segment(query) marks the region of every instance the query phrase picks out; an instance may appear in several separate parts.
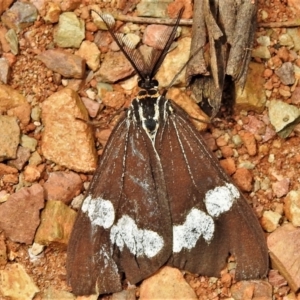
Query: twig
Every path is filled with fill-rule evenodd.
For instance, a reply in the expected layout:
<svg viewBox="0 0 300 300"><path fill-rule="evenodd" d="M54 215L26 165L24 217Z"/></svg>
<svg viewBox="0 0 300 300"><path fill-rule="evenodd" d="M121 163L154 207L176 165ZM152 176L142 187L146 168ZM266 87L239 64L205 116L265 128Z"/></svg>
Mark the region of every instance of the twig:
<svg viewBox="0 0 300 300"><path fill-rule="evenodd" d="M143 17L139 17L124 15L118 14L114 15L113 13L114 18L117 20L128 22L139 23L152 24L156 24L173 25L174 23L174 19L164 18L159 18ZM192 19L182 19L179 21L179 25L191 26L193 21Z"/></svg>
<svg viewBox="0 0 300 300"><path fill-rule="evenodd" d="M113 17L117 20L128 22L138 23L151 24L159 24L170 25L174 24L174 19L164 18L140 17L124 15L120 14L113 15L115 16ZM258 27L269 28L283 28L300 27L300 19L295 19L290 21L274 22L260 22L258 23ZM194 20L190 19L182 19L179 21L179 25L190 26L192 26Z"/></svg>

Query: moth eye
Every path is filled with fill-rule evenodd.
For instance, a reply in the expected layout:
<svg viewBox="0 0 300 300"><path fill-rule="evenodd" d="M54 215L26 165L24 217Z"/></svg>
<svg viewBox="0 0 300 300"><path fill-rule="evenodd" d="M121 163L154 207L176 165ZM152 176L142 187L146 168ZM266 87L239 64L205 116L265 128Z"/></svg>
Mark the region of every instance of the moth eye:
<svg viewBox="0 0 300 300"><path fill-rule="evenodd" d="M149 90L148 91L149 95L153 95L157 94L157 90L153 89Z"/></svg>
<svg viewBox="0 0 300 300"><path fill-rule="evenodd" d="M138 95L139 96L143 96L147 95L147 91L143 90L139 92Z"/></svg>

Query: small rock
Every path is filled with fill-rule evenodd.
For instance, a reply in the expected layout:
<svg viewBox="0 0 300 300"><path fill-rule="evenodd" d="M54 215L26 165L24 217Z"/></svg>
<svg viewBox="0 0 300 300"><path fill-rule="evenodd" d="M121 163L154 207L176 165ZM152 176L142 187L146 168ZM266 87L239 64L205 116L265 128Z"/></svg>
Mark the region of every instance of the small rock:
<svg viewBox="0 0 300 300"><path fill-rule="evenodd" d="M293 46L293 50L295 51L299 51L300 49L300 32L299 27L294 27L296 28L287 28L287 34L292 38ZM297 5L298 6L299 6L298 2Z"/></svg>
<svg viewBox="0 0 300 300"><path fill-rule="evenodd" d="M127 289L129 290L124 290L120 292L112 294L111 299L112 300L136 300L136 290L134 289Z"/></svg>
<svg viewBox="0 0 300 300"><path fill-rule="evenodd" d="M246 300L251 299L268 300L272 300L272 287L267 281L259 280L251 280L249 281L241 281L234 284L231 288L231 294L235 300Z"/></svg>
<svg viewBox="0 0 300 300"><path fill-rule="evenodd" d="M29 165L36 166L42 163L42 159L40 155L36 150L35 152L33 152L29 160Z"/></svg>
<svg viewBox="0 0 300 300"><path fill-rule="evenodd" d="M285 215L290 222L295 226L300 226L300 191L298 190L293 190L289 192L285 198L284 203L284 209Z"/></svg>
<svg viewBox="0 0 300 300"><path fill-rule="evenodd" d="M96 72L95 76L97 76L97 81L102 81L106 83L113 83L120 80L130 76L134 74L134 70L130 63L129 62L121 52L108 52L105 56L104 60L101 64L99 71Z"/></svg>
<svg viewBox="0 0 300 300"><path fill-rule="evenodd" d="M103 83L105 82L99 82L98 84L97 82L97 86L98 96L102 99L107 91L113 91L113 88L111 84Z"/></svg>
<svg viewBox="0 0 300 300"><path fill-rule="evenodd" d="M279 42L281 46L287 46L289 48L293 48L294 44L292 37L287 33L286 33L279 35Z"/></svg>
<svg viewBox="0 0 300 300"><path fill-rule="evenodd" d="M243 168L239 168L232 177L237 186L242 190L240 191L249 192L252 190L252 186L253 178L251 172L247 169Z"/></svg>
<svg viewBox="0 0 300 300"><path fill-rule="evenodd" d="M247 149L248 152L250 156L253 156L257 154L257 147L255 138L253 134L249 132L240 131L239 135L240 135L244 144Z"/></svg>
<svg viewBox="0 0 300 300"><path fill-rule="evenodd" d="M9 86L7 85L0 84L0 112L7 112L10 110L19 106L27 105L28 104L26 98L15 90Z"/></svg>
<svg viewBox="0 0 300 300"><path fill-rule="evenodd" d="M177 47L168 53L161 66L156 76L160 86L163 87L168 87L171 82L174 78L174 76L180 72L182 68L189 58L190 48L191 42L191 38L187 37L181 39L178 43ZM185 70L183 70L176 79L172 86L186 86L185 75Z"/></svg>
<svg viewBox="0 0 300 300"><path fill-rule="evenodd" d="M58 299L65 300L73 300L77 299L76 296L75 296L69 292L61 290L59 290L55 289L51 286L44 291L43 296L43 300L53 300L55 299L60 300Z"/></svg>
<svg viewBox="0 0 300 300"><path fill-rule="evenodd" d="M0 115L0 161L1 161L9 159L15 159L17 156L17 150L20 138L20 129L18 125L16 117L7 116L3 115ZM0 101L1 103L1 98Z"/></svg>
<svg viewBox="0 0 300 300"><path fill-rule="evenodd" d="M74 12L65 12L59 16L59 22L55 32L54 33L54 41L59 47L66 48L79 48L81 43L85 37L85 25L83 20L78 18Z"/></svg>
<svg viewBox="0 0 300 300"><path fill-rule="evenodd" d="M18 173L18 170L16 168L8 166L8 165L1 163L0 164L0 176L2 176L6 174L11 174Z"/></svg>
<svg viewBox="0 0 300 300"><path fill-rule="evenodd" d="M276 132L280 132L282 130L288 125L293 122L300 116L300 112L298 108L296 106L290 105L282 101L276 100L272 100L269 104L269 118L271 123L275 128Z"/></svg>
<svg viewBox="0 0 300 300"><path fill-rule="evenodd" d="M124 93L117 91L107 91L102 99L102 103L107 106L115 108L117 110L121 108L125 103L125 97Z"/></svg>
<svg viewBox="0 0 300 300"><path fill-rule="evenodd" d="M143 0L138 3L136 7L138 11L136 11L138 16L152 17L163 18L167 17L167 10L168 4L173 1L172 0L162 1L155 1L155 2L147 0Z"/></svg>
<svg viewBox="0 0 300 300"><path fill-rule="evenodd" d="M16 33L14 29L9 29L6 34L5 37L7 41L10 46L10 50L13 55L17 55L19 53L19 49L18 38Z"/></svg>
<svg viewBox="0 0 300 300"><path fill-rule="evenodd" d="M271 58L271 55L269 50L267 46L259 45L253 49L252 52L252 57L256 58L267 59Z"/></svg>
<svg viewBox="0 0 300 300"><path fill-rule="evenodd" d="M61 9L59 4L58 3L48 2L47 5L46 15L43 17L46 22L53 23L57 23L59 21L59 17L61 13Z"/></svg>
<svg viewBox="0 0 300 300"><path fill-rule="evenodd" d="M46 245L52 242L56 242L64 244L67 244L70 236L73 225L75 221L76 216L76 212L60 201L47 201L46 206L41 215L41 223L36 233L34 241L39 244Z"/></svg>
<svg viewBox="0 0 300 300"><path fill-rule="evenodd" d="M181 272L177 269L166 266L161 269L155 274L142 282L140 289L140 300L153 299L187 299L191 300L194 299L198 299L195 293L185 280Z"/></svg>
<svg viewBox="0 0 300 300"><path fill-rule="evenodd" d="M272 184L272 188L273 192L274 193L276 197L280 198L284 196L288 193L289 190L290 180L289 178L285 178L283 179L278 181Z"/></svg>
<svg viewBox="0 0 300 300"><path fill-rule="evenodd" d="M25 148L27 148L32 152L34 152L36 150L37 144L38 143L36 139L24 134L21 137L21 142L20 140L21 145Z"/></svg>
<svg viewBox="0 0 300 300"><path fill-rule="evenodd" d="M76 55L56 49L47 50L40 54L35 57L42 61L49 69L54 71L62 75L67 78L75 78L82 79L85 75L85 60L80 57L81 56Z"/></svg>
<svg viewBox="0 0 300 300"><path fill-rule="evenodd" d="M220 162L219 162L221 166L229 176L230 176L236 172L236 168L234 159L230 157L225 159L220 160Z"/></svg>
<svg viewBox="0 0 300 300"><path fill-rule="evenodd" d="M9 65L9 63L4 57L0 58L0 81L6 84L10 78L11 69Z"/></svg>
<svg viewBox="0 0 300 300"><path fill-rule="evenodd" d="M30 157L30 149L20 146L19 146L17 150L16 156L17 155L16 159L10 160L6 163L10 166L14 167L19 170L22 170L25 164L28 160Z"/></svg>
<svg viewBox="0 0 300 300"><path fill-rule="evenodd" d="M12 108L8 111L7 110L7 115L17 117L22 125L25 126L29 124L30 120L30 118L31 108L29 103L25 103L25 104Z"/></svg>
<svg viewBox="0 0 300 300"><path fill-rule="evenodd" d="M288 223L278 228L272 233L268 236L267 241L273 269L277 269L280 273L288 282L291 288L295 293L300 287L300 262L299 258L300 248L300 228L296 228L290 223Z"/></svg>
<svg viewBox="0 0 300 300"><path fill-rule="evenodd" d="M137 34L131 33L127 33L129 34L126 34L123 38L124 43L127 47L131 49L135 49L140 42L140 38ZM149 27L148 25L147 28Z"/></svg>
<svg viewBox="0 0 300 300"><path fill-rule="evenodd" d="M7 236L13 241L22 243L31 244L33 240L36 230L40 222L40 211L44 206L44 193L43 189L40 185L36 184L28 188L24 188L15 193L11 195L7 201L0 206L0 227L5 231Z"/></svg>
<svg viewBox="0 0 300 300"><path fill-rule="evenodd" d="M25 268L20 264L16 263L6 265L5 269L0 270L0 282L1 280L0 291L3 297L8 297L13 300L25 300L32 299L39 290L31 278L26 272Z"/></svg>
<svg viewBox="0 0 300 300"><path fill-rule="evenodd" d="M265 211L261 219L261 224L265 231L269 232L273 232L279 225L279 223L282 217L279 213L271 211Z"/></svg>
<svg viewBox="0 0 300 300"><path fill-rule="evenodd" d="M278 270L270 270L268 274L268 280L271 285L276 289L277 289L283 286L287 285L287 282L284 277L281 274L280 275Z"/></svg>
<svg viewBox="0 0 300 300"><path fill-rule="evenodd" d="M99 68L100 62L100 57L101 53L98 48L96 44L92 42L88 41L83 41L80 46L79 50L74 53L84 59L91 70L95 71Z"/></svg>
<svg viewBox="0 0 300 300"><path fill-rule="evenodd" d="M15 0L2 0L0 8L0 15L2 15L4 11L6 11L11 5L14 1Z"/></svg>
<svg viewBox="0 0 300 300"><path fill-rule="evenodd" d="M291 99L292 104L299 105L300 103L300 87L295 87L295 89L292 94Z"/></svg>
<svg viewBox="0 0 300 300"><path fill-rule="evenodd" d="M279 77L282 83L286 85L290 85L294 84L295 80L294 69L293 64L290 62L286 62L282 64L283 65L276 70L275 69L275 74Z"/></svg>
<svg viewBox="0 0 300 300"><path fill-rule="evenodd" d="M5 12L4 13L1 18L2 23L6 25L6 27L14 29L16 32L20 32L21 30L30 26L36 21L37 17L37 10L33 4L25 2L21 2L17 1Z"/></svg>
<svg viewBox="0 0 300 300"><path fill-rule="evenodd" d="M42 150L45 157L50 160L58 164L79 172L90 172L95 170L98 158L96 153L92 128L85 122L88 121L88 114L80 98L76 92L70 89L66 88L53 94L43 102L42 109L42 117L45 128L42 137Z"/></svg>
<svg viewBox="0 0 300 300"><path fill-rule="evenodd" d="M34 182L38 180L41 176L41 174L39 170L36 166L33 166L27 165L23 173L25 181L33 183Z"/></svg>
<svg viewBox="0 0 300 300"><path fill-rule="evenodd" d="M93 100L86 97L81 97L82 100L89 114L89 116L93 118L97 116L100 107L100 103L97 102Z"/></svg>
<svg viewBox="0 0 300 300"><path fill-rule="evenodd" d="M165 35L166 31L170 29L170 27L166 25L161 25L153 24L146 27L143 37L143 44L144 44L151 47L162 50L164 45L161 42L163 36Z"/></svg>
<svg viewBox="0 0 300 300"><path fill-rule="evenodd" d="M47 201L48 200L58 200L63 202L67 204L71 203L72 199L80 193L83 187L82 181L79 175L73 172L54 172L50 173L49 177L44 186Z"/></svg>

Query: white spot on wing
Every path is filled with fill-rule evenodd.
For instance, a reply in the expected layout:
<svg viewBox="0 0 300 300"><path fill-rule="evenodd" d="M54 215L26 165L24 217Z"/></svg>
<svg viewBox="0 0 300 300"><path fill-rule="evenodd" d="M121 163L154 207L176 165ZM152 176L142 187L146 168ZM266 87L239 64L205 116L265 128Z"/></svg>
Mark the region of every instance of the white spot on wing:
<svg viewBox="0 0 300 300"><path fill-rule="evenodd" d="M216 217L217 217L222 213L229 211L234 201L240 197L240 194L237 188L232 184L226 183L226 185L225 186L217 187L212 190L210 190L206 193L204 201L207 209L207 211L211 216Z"/></svg>
<svg viewBox="0 0 300 300"><path fill-rule="evenodd" d="M138 228L133 219L126 215L119 219L116 225L111 228L110 236L111 242L116 244L122 252L125 244L131 253L137 256L141 256L145 255L149 258L154 257L161 250L164 245L163 238L153 231L149 230L138 229Z"/></svg>
<svg viewBox="0 0 300 300"><path fill-rule="evenodd" d="M87 213L89 217L92 224L92 225L96 225L104 227L106 229L112 226L113 223L115 218L115 213L114 208L111 202L112 201L102 199L101 197L94 199L92 199L90 195L84 201L82 206L81 209L84 213Z"/></svg>
<svg viewBox="0 0 300 300"><path fill-rule="evenodd" d="M188 214L185 221L182 225L177 225L173 226L173 252L181 252L182 248L191 249L194 247L201 236L208 242L212 239L214 231L214 224L213 220L210 216L203 212L195 208L193 208Z"/></svg>

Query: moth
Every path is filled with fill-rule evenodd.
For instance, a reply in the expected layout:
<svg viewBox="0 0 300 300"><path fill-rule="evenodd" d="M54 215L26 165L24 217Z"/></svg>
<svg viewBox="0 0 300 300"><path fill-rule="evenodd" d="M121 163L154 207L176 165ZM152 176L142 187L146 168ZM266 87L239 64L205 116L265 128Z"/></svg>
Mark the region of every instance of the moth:
<svg viewBox="0 0 300 300"><path fill-rule="evenodd" d="M236 260L236 280L265 277L268 269L268 252L263 232L254 213L244 197L221 168L216 158L208 148L200 133L196 130L185 112L158 90L158 83L154 78L172 43L182 14L181 10L175 23L160 40L161 50L153 50L149 56L144 58L139 51L131 49L113 30L113 20L106 14L100 15L112 36L139 76L140 91L127 110L121 117L110 136L82 206L78 213L68 246L67 255L67 279L75 295L106 294L121 291L125 279L131 284L135 284L150 276L163 266L168 265L193 273L218 277L220 272L225 266L229 255L234 255Z"/></svg>

